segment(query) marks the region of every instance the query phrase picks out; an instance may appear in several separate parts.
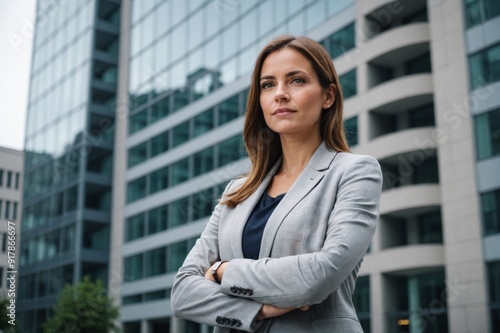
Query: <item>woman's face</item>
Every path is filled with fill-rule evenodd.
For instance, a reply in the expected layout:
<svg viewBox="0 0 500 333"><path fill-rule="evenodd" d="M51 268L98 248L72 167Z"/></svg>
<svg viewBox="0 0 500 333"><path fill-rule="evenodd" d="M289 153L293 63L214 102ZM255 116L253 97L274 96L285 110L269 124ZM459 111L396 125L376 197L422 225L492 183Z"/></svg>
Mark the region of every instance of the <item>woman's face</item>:
<svg viewBox="0 0 500 333"><path fill-rule="evenodd" d="M322 109L330 107L333 103L334 99L333 87L326 89L321 86L318 78L309 61L300 53L290 48L285 48L269 54L261 67L260 86L260 103L266 123L271 130L282 135L311 135L320 131L320 122Z"/></svg>

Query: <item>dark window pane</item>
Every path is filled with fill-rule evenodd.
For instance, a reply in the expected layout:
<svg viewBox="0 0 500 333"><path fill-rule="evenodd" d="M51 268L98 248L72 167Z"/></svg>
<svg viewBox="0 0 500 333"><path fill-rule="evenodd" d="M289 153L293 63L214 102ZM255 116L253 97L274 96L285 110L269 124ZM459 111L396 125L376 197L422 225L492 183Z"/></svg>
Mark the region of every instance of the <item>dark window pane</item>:
<svg viewBox="0 0 500 333"><path fill-rule="evenodd" d="M150 194L152 194L167 188L169 183L168 180L168 173L169 167L165 167L161 169L151 173L150 190Z"/></svg>
<svg viewBox="0 0 500 333"><path fill-rule="evenodd" d="M134 281L143 278L143 256L142 254L138 254L128 257L127 256L124 260L124 280L127 282Z"/></svg>
<svg viewBox="0 0 500 333"><path fill-rule="evenodd" d="M219 126L228 122L238 117L240 113L239 110L239 97L240 96L236 95L222 102L219 106Z"/></svg>
<svg viewBox="0 0 500 333"><path fill-rule="evenodd" d="M192 205L193 215L192 219L195 220L203 218L211 215L213 207L215 203L213 197L213 193L212 188L205 190L200 192L193 195L193 203Z"/></svg>
<svg viewBox="0 0 500 333"><path fill-rule="evenodd" d="M145 277L155 276L166 273L166 249L167 248L163 247L158 249L152 250L145 253L145 260L146 264L145 269Z"/></svg>
<svg viewBox="0 0 500 333"><path fill-rule="evenodd" d="M213 147L210 147L206 149L199 152L194 155L194 165L193 176L197 176L210 171L213 170L213 153Z"/></svg>
<svg viewBox="0 0 500 333"><path fill-rule="evenodd" d="M151 123L153 123L165 117L169 114L169 102L170 98L169 97L165 97L152 106L151 111Z"/></svg>
<svg viewBox="0 0 500 333"><path fill-rule="evenodd" d="M237 135L219 144L219 167L223 166L229 163L239 160L241 157L241 152L243 151L242 147L242 140L241 135Z"/></svg>
<svg viewBox="0 0 500 333"><path fill-rule="evenodd" d="M198 136L211 130L214 126L214 109L210 109L194 117L194 137Z"/></svg>
<svg viewBox="0 0 500 333"><path fill-rule="evenodd" d="M157 155L162 153L168 150L169 146L169 132L167 131L151 139L151 157L157 156Z"/></svg>
<svg viewBox="0 0 500 333"><path fill-rule="evenodd" d="M424 244L431 243L442 243L443 241L442 230L441 213L442 212L438 211L425 214L418 215L417 218L419 226L419 237L420 243Z"/></svg>
<svg viewBox="0 0 500 333"><path fill-rule="evenodd" d="M174 272L178 270L181 266L184 260L187 255L188 250L186 241L181 241L181 242L174 244L170 245L168 251L169 251L168 264L168 272Z"/></svg>
<svg viewBox="0 0 500 333"><path fill-rule="evenodd" d="M127 186L127 202L129 203L139 199L145 197L146 193L146 178L145 176L130 182Z"/></svg>
<svg viewBox="0 0 500 333"><path fill-rule="evenodd" d="M358 120L357 116L355 116L344 121L344 128L346 136L349 146L354 146L358 144Z"/></svg>
<svg viewBox="0 0 500 333"><path fill-rule="evenodd" d="M354 23L353 23L333 34L325 40L324 44L325 44L327 50L330 54L332 58L335 58L350 50L355 47L355 34Z"/></svg>
<svg viewBox="0 0 500 333"><path fill-rule="evenodd" d="M144 212L135 216L128 218L126 222L125 241L129 241L140 238L144 236L145 218Z"/></svg>
<svg viewBox="0 0 500 333"><path fill-rule="evenodd" d="M131 167L140 163L144 162L147 158L147 142L141 144L130 149L128 153L128 167Z"/></svg>
<svg viewBox="0 0 500 333"><path fill-rule="evenodd" d="M500 233L500 189L492 192L486 193L481 195L481 205L484 234L487 235L497 234Z"/></svg>
<svg viewBox="0 0 500 333"><path fill-rule="evenodd" d="M188 218L189 214L188 213L189 203L188 198L183 198L171 203L169 206L170 213L170 217L168 226L169 228L179 226L184 224L188 222Z"/></svg>
<svg viewBox="0 0 500 333"><path fill-rule="evenodd" d="M185 159L178 161L171 166L172 168L172 185L176 185L185 181L189 179L189 158L185 158Z"/></svg>
<svg viewBox="0 0 500 333"><path fill-rule="evenodd" d="M190 137L190 126L189 121L187 121L173 128L173 145L174 147L184 143L188 141Z"/></svg>
<svg viewBox="0 0 500 333"><path fill-rule="evenodd" d="M153 234L167 229L168 208L168 204L160 207L153 209L149 211L148 228L148 234Z"/></svg>
<svg viewBox="0 0 500 333"><path fill-rule="evenodd" d="M130 134L134 133L146 127L147 125L147 110L144 110L130 117L129 131L129 135Z"/></svg>
<svg viewBox="0 0 500 333"><path fill-rule="evenodd" d="M356 95L357 91L357 87L356 86L357 82L356 77L356 69L354 69L344 74L339 77L340 84L342 89L344 98L346 99L355 95Z"/></svg>

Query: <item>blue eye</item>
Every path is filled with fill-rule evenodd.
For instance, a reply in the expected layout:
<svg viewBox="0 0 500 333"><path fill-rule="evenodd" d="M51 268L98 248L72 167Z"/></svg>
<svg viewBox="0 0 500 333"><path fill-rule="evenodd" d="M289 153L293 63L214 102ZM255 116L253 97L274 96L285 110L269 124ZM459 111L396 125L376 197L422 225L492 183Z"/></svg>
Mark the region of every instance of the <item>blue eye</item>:
<svg viewBox="0 0 500 333"><path fill-rule="evenodd" d="M305 81L304 79L300 78L295 78L291 81L294 83L304 83Z"/></svg>
<svg viewBox="0 0 500 333"><path fill-rule="evenodd" d="M270 88L273 86L272 83L269 82L265 82L261 84L261 88L263 89Z"/></svg>

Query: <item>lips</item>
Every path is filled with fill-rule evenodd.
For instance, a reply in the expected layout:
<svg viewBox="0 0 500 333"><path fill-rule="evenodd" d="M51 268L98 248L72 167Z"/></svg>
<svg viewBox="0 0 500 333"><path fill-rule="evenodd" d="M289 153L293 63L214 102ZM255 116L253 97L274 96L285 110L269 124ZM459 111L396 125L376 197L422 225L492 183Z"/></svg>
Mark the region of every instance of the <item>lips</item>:
<svg viewBox="0 0 500 333"><path fill-rule="evenodd" d="M274 115L287 114L295 112L294 110L287 108L280 108L276 110L271 114Z"/></svg>

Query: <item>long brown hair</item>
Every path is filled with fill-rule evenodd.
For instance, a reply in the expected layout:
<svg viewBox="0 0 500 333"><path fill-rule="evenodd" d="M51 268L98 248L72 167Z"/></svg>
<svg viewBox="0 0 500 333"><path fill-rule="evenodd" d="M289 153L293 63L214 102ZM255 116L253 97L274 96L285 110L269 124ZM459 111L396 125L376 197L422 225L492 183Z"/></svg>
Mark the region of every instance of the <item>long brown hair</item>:
<svg viewBox="0 0 500 333"><path fill-rule="evenodd" d="M260 78L262 65L269 54L284 48L290 48L299 52L308 59L317 75L321 86L325 89L333 85L335 93L333 106L322 111L320 123L320 134L327 147L332 150L348 152L349 150L343 127L343 96L338 77L330 56L320 44L308 37L296 37L289 35L285 35L276 38L269 42L260 53L257 59L252 76L246 108L246 115L243 132L243 138L251 163L251 169L243 185L235 191L227 194L222 198L221 203L233 208L254 193L264 179L269 170L279 159L283 155L279 135L268 127L264 118L260 103Z"/></svg>

